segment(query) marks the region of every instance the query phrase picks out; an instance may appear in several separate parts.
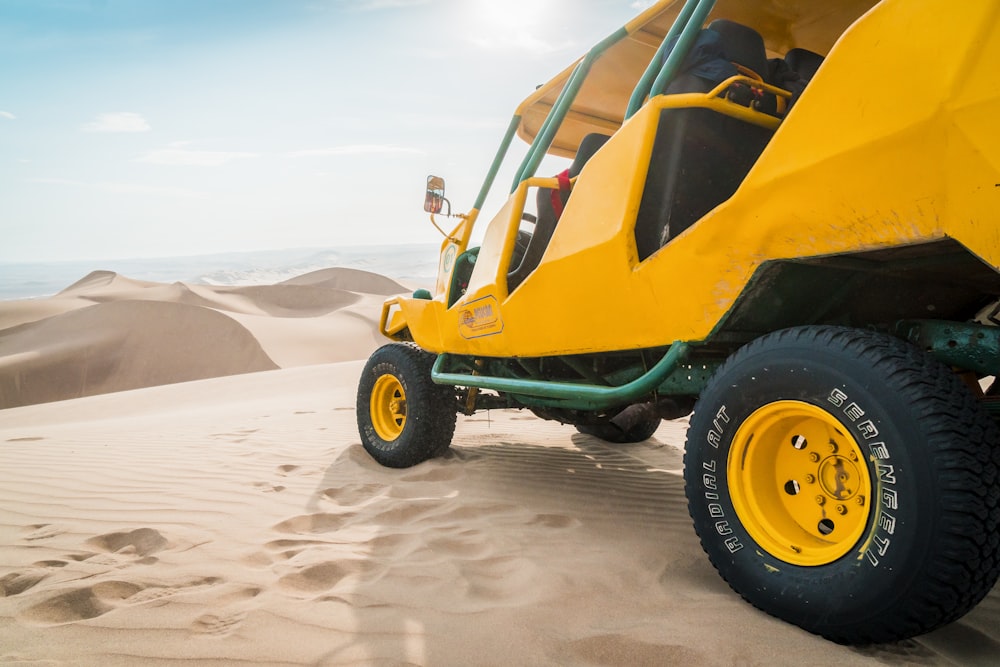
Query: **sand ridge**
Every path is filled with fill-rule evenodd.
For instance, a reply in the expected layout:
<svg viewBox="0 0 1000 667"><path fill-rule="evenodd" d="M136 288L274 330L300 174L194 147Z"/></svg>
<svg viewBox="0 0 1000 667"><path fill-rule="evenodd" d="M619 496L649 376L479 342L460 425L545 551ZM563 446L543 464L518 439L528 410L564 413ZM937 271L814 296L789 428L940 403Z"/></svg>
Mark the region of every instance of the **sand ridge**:
<svg viewBox="0 0 1000 667"><path fill-rule="evenodd" d="M203 331L246 332L270 358L290 357L303 338L324 345L322 322L329 321L353 347L351 360L302 364L0 410L0 663L106 665L231 664L280 665L987 665L1000 655L1000 594L994 592L969 616L932 634L899 644L858 649L835 645L757 611L728 589L703 555L688 517L681 474L685 421L665 422L650 441L616 447L520 411L493 411L459 419L453 446L445 456L406 470L382 469L362 449L355 424L355 391L366 351L377 342L366 329L383 297L339 284L327 301L201 286L186 289L217 306L127 297L148 290L183 295L184 287L130 284L119 277L102 275L56 299L99 299L28 325L41 359L71 330L60 317L89 318L90 350L99 358L141 356L141 346L105 345L107 332L143 326L163 313L183 323L187 317ZM343 303L330 313L297 317L267 314L267 309L324 307ZM215 363L209 354L177 353L172 364ZM184 336L177 332L153 343L164 350L180 346ZM65 360L86 357L71 345Z"/></svg>
<svg viewBox="0 0 1000 667"><path fill-rule="evenodd" d="M43 299L2 302L0 312L0 409L158 385L300 365L364 358L381 343L376 326L381 303L387 295L407 292L404 286L380 275L358 270L333 268L315 271L275 285L229 287L137 281L109 271L94 271L54 296Z"/></svg>

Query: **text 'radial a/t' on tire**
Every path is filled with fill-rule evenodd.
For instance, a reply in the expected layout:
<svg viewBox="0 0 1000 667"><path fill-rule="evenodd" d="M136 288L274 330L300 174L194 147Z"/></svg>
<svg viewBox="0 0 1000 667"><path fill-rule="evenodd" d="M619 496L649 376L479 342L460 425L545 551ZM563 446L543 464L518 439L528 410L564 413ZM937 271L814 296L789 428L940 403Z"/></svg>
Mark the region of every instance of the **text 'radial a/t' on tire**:
<svg viewBox="0 0 1000 667"><path fill-rule="evenodd" d="M357 397L357 421L363 446L376 461L385 466L399 468L409 467L441 454L450 446L456 423L454 388L435 385L431 380L431 369L435 356L408 344L392 343L379 348L368 360L360 378Z"/></svg>
<svg viewBox="0 0 1000 667"><path fill-rule="evenodd" d="M769 334L742 348L719 370L699 400L689 431L685 464L686 491L696 530L711 561L735 591L761 609L840 643L891 642L924 633L957 619L980 601L997 581L1000 507L996 489L1000 453L997 428L952 371L909 344L877 333L832 327L805 327Z"/></svg>

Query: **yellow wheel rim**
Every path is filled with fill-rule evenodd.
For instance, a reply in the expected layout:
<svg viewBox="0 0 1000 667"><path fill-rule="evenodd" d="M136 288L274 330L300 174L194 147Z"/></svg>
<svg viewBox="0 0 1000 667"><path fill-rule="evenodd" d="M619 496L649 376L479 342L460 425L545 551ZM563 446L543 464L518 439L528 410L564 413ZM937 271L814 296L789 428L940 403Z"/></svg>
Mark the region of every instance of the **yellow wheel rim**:
<svg viewBox="0 0 1000 667"><path fill-rule="evenodd" d="M728 480L735 511L750 536L771 555L793 565L816 566L828 564L846 555L861 539L869 517L872 485L863 453L854 439L834 416L819 407L799 401L784 400L768 404L756 410L737 430L728 459Z"/></svg>
<svg viewBox="0 0 1000 667"><path fill-rule="evenodd" d="M397 377L391 374L385 374L378 378L373 387L370 400L370 414L372 424L378 436L385 441L392 441L399 437L405 427L406 417L406 403L405 390Z"/></svg>

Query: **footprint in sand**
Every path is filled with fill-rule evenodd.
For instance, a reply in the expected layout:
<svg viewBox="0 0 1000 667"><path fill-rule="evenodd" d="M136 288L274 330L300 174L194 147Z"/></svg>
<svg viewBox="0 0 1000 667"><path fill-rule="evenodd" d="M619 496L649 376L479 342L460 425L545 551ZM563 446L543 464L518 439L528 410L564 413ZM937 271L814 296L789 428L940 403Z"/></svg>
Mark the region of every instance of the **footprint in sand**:
<svg viewBox="0 0 1000 667"><path fill-rule="evenodd" d="M192 631L197 634L216 636L224 636L230 634L243 623L247 615L246 612L239 612L220 614L206 614L201 616L194 621L191 627Z"/></svg>
<svg viewBox="0 0 1000 667"><path fill-rule="evenodd" d="M347 576L362 574L373 569L373 564L366 560L344 560L326 562L307 566L279 578L277 585L283 591L294 595L301 594L314 594L329 590Z"/></svg>
<svg viewBox="0 0 1000 667"><path fill-rule="evenodd" d="M264 547L284 560L290 560L307 549L312 547L323 546L328 546L335 543L318 540L286 540L276 540L266 543ZM274 559L270 556L266 554L262 554L267 560L268 564L272 563Z"/></svg>
<svg viewBox="0 0 1000 667"><path fill-rule="evenodd" d="M359 483L355 484L349 484L339 487L329 488L323 491L323 496L326 498L344 506L355 506L361 504L366 501L379 497L389 487L380 483Z"/></svg>
<svg viewBox="0 0 1000 667"><path fill-rule="evenodd" d="M59 560L41 560L43 561L38 561L32 564L33 567L44 568L60 568L64 567L69 564L67 561Z"/></svg>
<svg viewBox="0 0 1000 667"><path fill-rule="evenodd" d="M348 517L347 515L326 513L315 513L317 514L295 516L277 524L272 528L278 532L296 534L309 534L333 532L340 528L345 522Z"/></svg>
<svg viewBox="0 0 1000 667"><path fill-rule="evenodd" d="M35 586L49 575L45 573L19 572L13 572L0 578L0 597L12 597L21 594Z"/></svg>
<svg viewBox="0 0 1000 667"><path fill-rule="evenodd" d="M98 582L91 586L66 591L29 607L18 615L26 623L38 625L60 625L82 621L103 615L120 607L141 604L217 585L222 580L214 577L208 577L177 586L148 586L133 582L115 580Z"/></svg>
<svg viewBox="0 0 1000 667"><path fill-rule="evenodd" d="M141 557L145 557L168 548L170 544L166 538L156 530L149 528L140 528L129 531L109 533L93 537L87 540L86 543L107 553L119 553L134 554Z"/></svg>
<svg viewBox="0 0 1000 667"><path fill-rule="evenodd" d="M270 541L263 546L272 551L284 551L289 549L302 548L313 546L329 545L334 543L322 540L303 540L281 539Z"/></svg>
<svg viewBox="0 0 1000 667"><path fill-rule="evenodd" d="M57 625L76 622L100 616L114 609L117 603L121 603L142 589L140 585L122 581L107 581L98 583L90 587L72 590L58 595L28 608L19 615L23 621L39 625Z"/></svg>
<svg viewBox="0 0 1000 667"><path fill-rule="evenodd" d="M267 482L262 482L258 481L253 483L253 486L258 489L265 493L278 492L284 491L286 487L282 485L277 485L271 484Z"/></svg>
<svg viewBox="0 0 1000 667"><path fill-rule="evenodd" d="M35 524L25 528L28 532L21 538L27 541L34 541L51 538L66 532L62 527L50 524Z"/></svg>
<svg viewBox="0 0 1000 667"><path fill-rule="evenodd" d="M307 476L315 474L319 471L317 468L309 467L304 467L293 464L286 464L276 467L276 474L281 477L296 476Z"/></svg>
<svg viewBox="0 0 1000 667"><path fill-rule="evenodd" d="M181 593L187 593L215 586L223 581L217 577L206 577L201 579L191 581L181 586L149 586L136 593L128 598L128 604L140 604L142 603L174 596Z"/></svg>

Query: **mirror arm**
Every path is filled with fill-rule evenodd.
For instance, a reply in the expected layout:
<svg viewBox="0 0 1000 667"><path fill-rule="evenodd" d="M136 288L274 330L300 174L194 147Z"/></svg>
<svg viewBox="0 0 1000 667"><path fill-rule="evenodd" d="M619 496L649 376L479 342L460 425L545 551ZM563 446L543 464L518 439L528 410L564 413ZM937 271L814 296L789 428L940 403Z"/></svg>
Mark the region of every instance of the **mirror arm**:
<svg viewBox="0 0 1000 667"><path fill-rule="evenodd" d="M432 224L442 235L447 240L459 245L461 241L450 235L443 229L439 226L435 219L435 215L431 212L430 216L430 220ZM465 220L468 216L465 214L454 214L454 216L450 213L450 202L449 205L449 212L446 217L458 217Z"/></svg>

